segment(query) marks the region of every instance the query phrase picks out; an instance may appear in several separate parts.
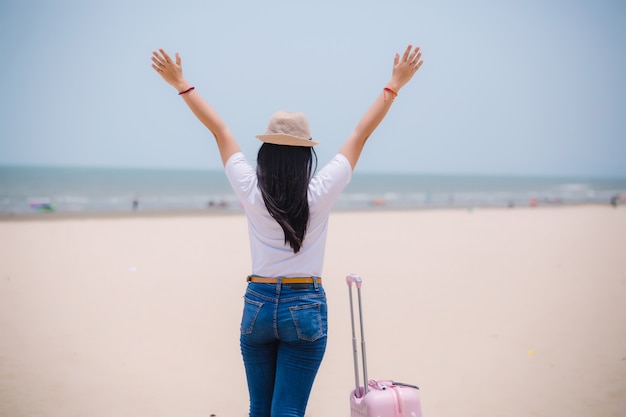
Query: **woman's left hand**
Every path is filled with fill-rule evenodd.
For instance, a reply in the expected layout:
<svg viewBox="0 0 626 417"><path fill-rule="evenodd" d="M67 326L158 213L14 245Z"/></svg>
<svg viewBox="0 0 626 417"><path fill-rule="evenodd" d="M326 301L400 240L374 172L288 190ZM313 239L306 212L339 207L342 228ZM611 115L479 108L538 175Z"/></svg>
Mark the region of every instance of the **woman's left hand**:
<svg viewBox="0 0 626 417"><path fill-rule="evenodd" d="M177 51L175 63L163 49L159 49L159 52L153 51L152 62L152 68L169 84L179 91L183 91L189 87L189 83L184 79L183 75L180 55L179 55Z"/></svg>

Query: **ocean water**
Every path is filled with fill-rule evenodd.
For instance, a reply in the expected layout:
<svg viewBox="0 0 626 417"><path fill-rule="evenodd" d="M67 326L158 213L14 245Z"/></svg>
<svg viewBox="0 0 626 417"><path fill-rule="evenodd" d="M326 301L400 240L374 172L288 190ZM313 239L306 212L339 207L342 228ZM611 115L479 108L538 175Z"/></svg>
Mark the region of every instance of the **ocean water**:
<svg viewBox="0 0 626 417"><path fill-rule="evenodd" d="M6 167L0 167L0 214L23 214L41 212L81 213L88 212L99 213L140 211L201 211L241 212L241 207L222 171L180 170L25 167ZM593 203L609 204L612 197L618 195L626 196L626 179L594 178L561 178L482 176L445 176L441 175L356 173L335 206L335 210L366 210L459 207L464 208L487 207L514 207L534 205L577 204Z"/></svg>

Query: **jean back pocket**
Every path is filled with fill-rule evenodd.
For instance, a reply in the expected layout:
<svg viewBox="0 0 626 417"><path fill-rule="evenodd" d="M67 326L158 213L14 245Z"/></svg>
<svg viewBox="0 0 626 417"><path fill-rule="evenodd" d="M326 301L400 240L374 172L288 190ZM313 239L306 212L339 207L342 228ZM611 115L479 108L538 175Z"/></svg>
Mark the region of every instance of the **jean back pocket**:
<svg viewBox="0 0 626 417"><path fill-rule="evenodd" d="M293 306L289 308L297 333L299 339L310 341L314 341L320 338L324 332L323 327L322 310L321 312L322 303L311 303L301 305Z"/></svg>
<svg viewBox="0 0 626 417"><path fill-rule="evenodd" d="M262 302L255 301L248 298L244 296L244 307L240 329L242 334L248 334L252 333L256 319L263 305Z"/></svg>

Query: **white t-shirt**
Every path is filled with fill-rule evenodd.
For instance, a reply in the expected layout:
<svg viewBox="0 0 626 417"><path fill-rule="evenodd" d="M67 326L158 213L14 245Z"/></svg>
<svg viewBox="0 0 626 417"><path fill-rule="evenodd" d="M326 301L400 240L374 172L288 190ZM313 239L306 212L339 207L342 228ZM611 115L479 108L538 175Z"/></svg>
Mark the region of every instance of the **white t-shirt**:
<svg viewBox="0 0 626 417"><path fill-rule="evenodd" d="M252 261L252 274L267 277L286 277L321 276L322 272L330 209L339 195L351 179L352 171L350 163L344 155L338 154L326 165L314 175L309 185L308 196L310 215L308 228L300 250L296 255L290 246L285 243L284 232L278 223L272 218L267 210L258 186L256 171L248 162L242 153L238 152L232 155L225 164L225 171L230 184L242 203L247 217Z"/></svg>

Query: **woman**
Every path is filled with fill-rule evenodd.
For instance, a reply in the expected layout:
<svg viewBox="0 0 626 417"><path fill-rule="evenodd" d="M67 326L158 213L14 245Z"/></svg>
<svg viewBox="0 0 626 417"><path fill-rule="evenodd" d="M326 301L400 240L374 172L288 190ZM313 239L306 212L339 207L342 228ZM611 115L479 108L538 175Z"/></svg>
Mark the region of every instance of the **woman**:
<svg viewBox="0 0 626 417"><path fill-rule="evenodd" d="M329 214L333 203L349 181L366 141L386 115L399 91L422 66L420 48L409 45L402 56L396 53L391 78L333 159L315 174L317 160L313 147L319 143L312 140L307 119L302 113L279 111L271 117L265 134L257 136L263 143L258 153L256 171L246 160L229 128L216 112L184 78L179 53L174 60L162 49L152 55L152 68L169 84L176 89L194 114L214 135L228 180L242 203L247 217L252 259L252 269L244 299L240 343L249 388L251 417L281 417L304 416L311 388L326 348L327 320L326 298L321 278Z"/></svg>

